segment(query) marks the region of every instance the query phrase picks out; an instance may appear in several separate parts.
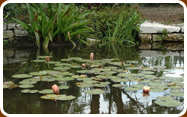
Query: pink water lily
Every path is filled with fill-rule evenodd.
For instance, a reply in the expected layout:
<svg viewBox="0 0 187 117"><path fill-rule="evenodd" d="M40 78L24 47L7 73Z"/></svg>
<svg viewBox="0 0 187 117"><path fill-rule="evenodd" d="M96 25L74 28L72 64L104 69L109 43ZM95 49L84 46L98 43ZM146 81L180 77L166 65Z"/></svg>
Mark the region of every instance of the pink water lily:
<svg viewBox="0 0 187 117"><path fill-rule="evenodd" d="M55 83L52 87L53 93L55 94L59 94L59 88Z"/></svg>

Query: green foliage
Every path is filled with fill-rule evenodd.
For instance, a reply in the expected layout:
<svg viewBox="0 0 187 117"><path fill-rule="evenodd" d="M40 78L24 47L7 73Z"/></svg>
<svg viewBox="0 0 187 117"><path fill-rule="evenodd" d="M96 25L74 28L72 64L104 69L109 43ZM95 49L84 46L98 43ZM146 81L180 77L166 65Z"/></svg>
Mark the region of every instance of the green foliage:
<svg viewBox="0 0 187 117"><path fill-rule="evenodd" d="M164 29L161 31L159 31L157 32L161 34L157 36L159 37L156 38L161 39L161 41L168 37L168 33L170 33L166 30L168 29Z"/></svg>
<svg viewBox="0 0 187 117"><path fill-rule="evenodd" d="M32 37L33 35L36 39L37 46L40 47L40 42L42 42L44 48L48 48L49 41L53 41L56 38L60 39L64 41L68 41L72 43L75 47L76 46L75 41L75 36L83 34L91 31L93 30L86 25L90 22L84 18L87 14L88 16L88 12L82 11L81 11L73 4L63 5L65 4L49 4L51 3L45 4L28 4L27 2L26 6L28 11L29 17L29 22L28 24L18 19L13 18L15 19L14 20L27 30ZM78 39L79 41L87 43L83 40L84 39L78 38Z"/></svg>
<svg viewBox="0 0 187 117"><path fill-rule="evenodd" d="M122 43L125 42L129 42L132 44L134 44L136 34L139 32L139 26L143 20L141 20L141 17L137 11L132 7L128 5L122 5L124 6L102 7L103 8L101 11L97 12L91 12L93 13L89 16L94 19L89 19L92 20L93 24L91 25L95 31L96 31L94 36L99 39L102 38L101 41L103 45L107 45L107 43L116 42Z"/></svg>

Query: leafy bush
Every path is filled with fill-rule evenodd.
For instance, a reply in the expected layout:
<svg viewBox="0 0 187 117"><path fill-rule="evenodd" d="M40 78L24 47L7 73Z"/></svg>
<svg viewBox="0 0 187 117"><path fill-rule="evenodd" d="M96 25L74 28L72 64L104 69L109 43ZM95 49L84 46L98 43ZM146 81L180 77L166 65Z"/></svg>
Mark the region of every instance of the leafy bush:
<svg viewBox="0 0 187 117"><path fill-rule="evenodd" d="M136 10L135 8L128 4L127 6L126 4L122 6L115 6L115 5L112 7L101 7L104 8L99 11L95 12L93 12L90 16L90 20L92 20L93 24L92 22L91 26L95 31L95 38L101 39L102 44L107 45L107 43L116 42L122 43L126 41L133 43L135 41L135 37L136 35L139 31L139 27L140 25L143 21L141 18L140 14Z"/></svg>
<svg viewBox="0 0 187 117"><path fill-rule="evenodd" d="M20 23L22 27L23 27L28 31L30 35L35 37L36 39L37 46L40 47L40 42L42 42L44 48L48 48L49 41L54 41L55 38L61 39L64 41L70 41L76 47L75 40L77 38L79 42L80 41L86 43L83 39L79 38L75 37L77 36L93 30L86 25L90 22L84 18L87 14L88 16L88 12L84 11L81 11L77 8L76 8L74 4L70 4L66 5L62 4L49 4L51 3L45 4L28 4L27 2L26 6L28 11L29 19L29 23L24 22L18 19L13 19L18 23Z"/></svg>

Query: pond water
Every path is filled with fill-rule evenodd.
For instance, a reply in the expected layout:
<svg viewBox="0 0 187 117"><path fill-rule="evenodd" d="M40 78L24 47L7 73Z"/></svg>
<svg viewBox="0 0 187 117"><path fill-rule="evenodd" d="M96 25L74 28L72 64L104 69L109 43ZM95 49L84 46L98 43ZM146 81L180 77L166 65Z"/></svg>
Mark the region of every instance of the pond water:
<svg viewBox="0 0 187 117"><path fill-rule="evenodd" d="M45 71L51 71L50 75L33 75L37 81L31 89L36 89L40 91L44 89L51 89L52 84L56 84L59 86L67 86L67 89L60 89L60 95L71 95L75 97L71 100L61 101L62 100L43 99L40 97L47 94L35 93L21 93L26 88L3 88L3 107L5 112L11 114L79 114L90 114L97 113L108 114L112 113L119 114L141 114L139 113L148 114L178 114L182 112L184 107L184 86L183 81L184 69L184 51L169 51L139 50L135 47L127 48L124 50L122 55L104 51L104 49L100 49L85 47L72 49L67 47L55 47L45 51L32 48L12 49L4 49L3 64L3 82L11 81L15 84L20 84L20 82L29 78L13 78L12 76L16 74L28 74L32 72L49 73ZM168 102L160 97L164 97L168 96L169 100L172 96L171 102L174 100L178 102L178 105L169 106L159 104L159 101ZM50 61L59 61L55 64L51 64L44 62L35 62L32 60L44 60L42 56L51 56ZM95 89L99 89L97 93L101 90L105 92L95 95L85 92ZM143 93L142 89L145 84L151 87L149 94ZM91 65L87 68L82 68L80 64L85 63ZM125 56L123 65L123 68L119 59L115 59ZM94 54L94 61L89 60L90 54L92 51ZM64 66L56 64L67 63L71 65ZM90 81L86 87L83 83L88 81ZM69 80L61 80L66 77ZM61 79L59 83L58 77ZM59 72L63 73L65 74L60 74ZM86 78L82 78L86 76ZM121 84L119 88L119 84ZM117 77L110 77L115 76Z"/></svg>

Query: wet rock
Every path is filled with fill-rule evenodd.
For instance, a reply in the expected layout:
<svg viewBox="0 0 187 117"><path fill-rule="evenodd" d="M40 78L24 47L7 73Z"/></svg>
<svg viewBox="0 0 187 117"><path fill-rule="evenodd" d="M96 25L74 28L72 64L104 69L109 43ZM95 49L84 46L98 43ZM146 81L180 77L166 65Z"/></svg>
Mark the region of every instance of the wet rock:
<svg viewBox="0 0 187 117"><path fill-rule="evenodd" d="M150 34L139 34L139 36L141 40L141 42L151 42L152 40L152 35Z"/></svg>
<svg viewBox="0 0 187 117"><path fill-rule="evenodd" d="M27 36L28 32L25 30L14 30L15 36Z"/></svg>
<svg viewBox="0 0 187 117"><path fill-rule="evenodd" d="M180 31L180 27L176 26L171 26L157 23L153 22L153 23L146 21L140 25L140 29L141 31L139 32L144 33L157 33L163 31L165 29L170 33L175 32L179 32Z"/></svg>
<svg viewBox="0 0 187 117"><path fill-rule="evenodd" d="M12 30L6 30L4 31L3 32L3 38L11 38L15 35L14 34Z"/></svg>

